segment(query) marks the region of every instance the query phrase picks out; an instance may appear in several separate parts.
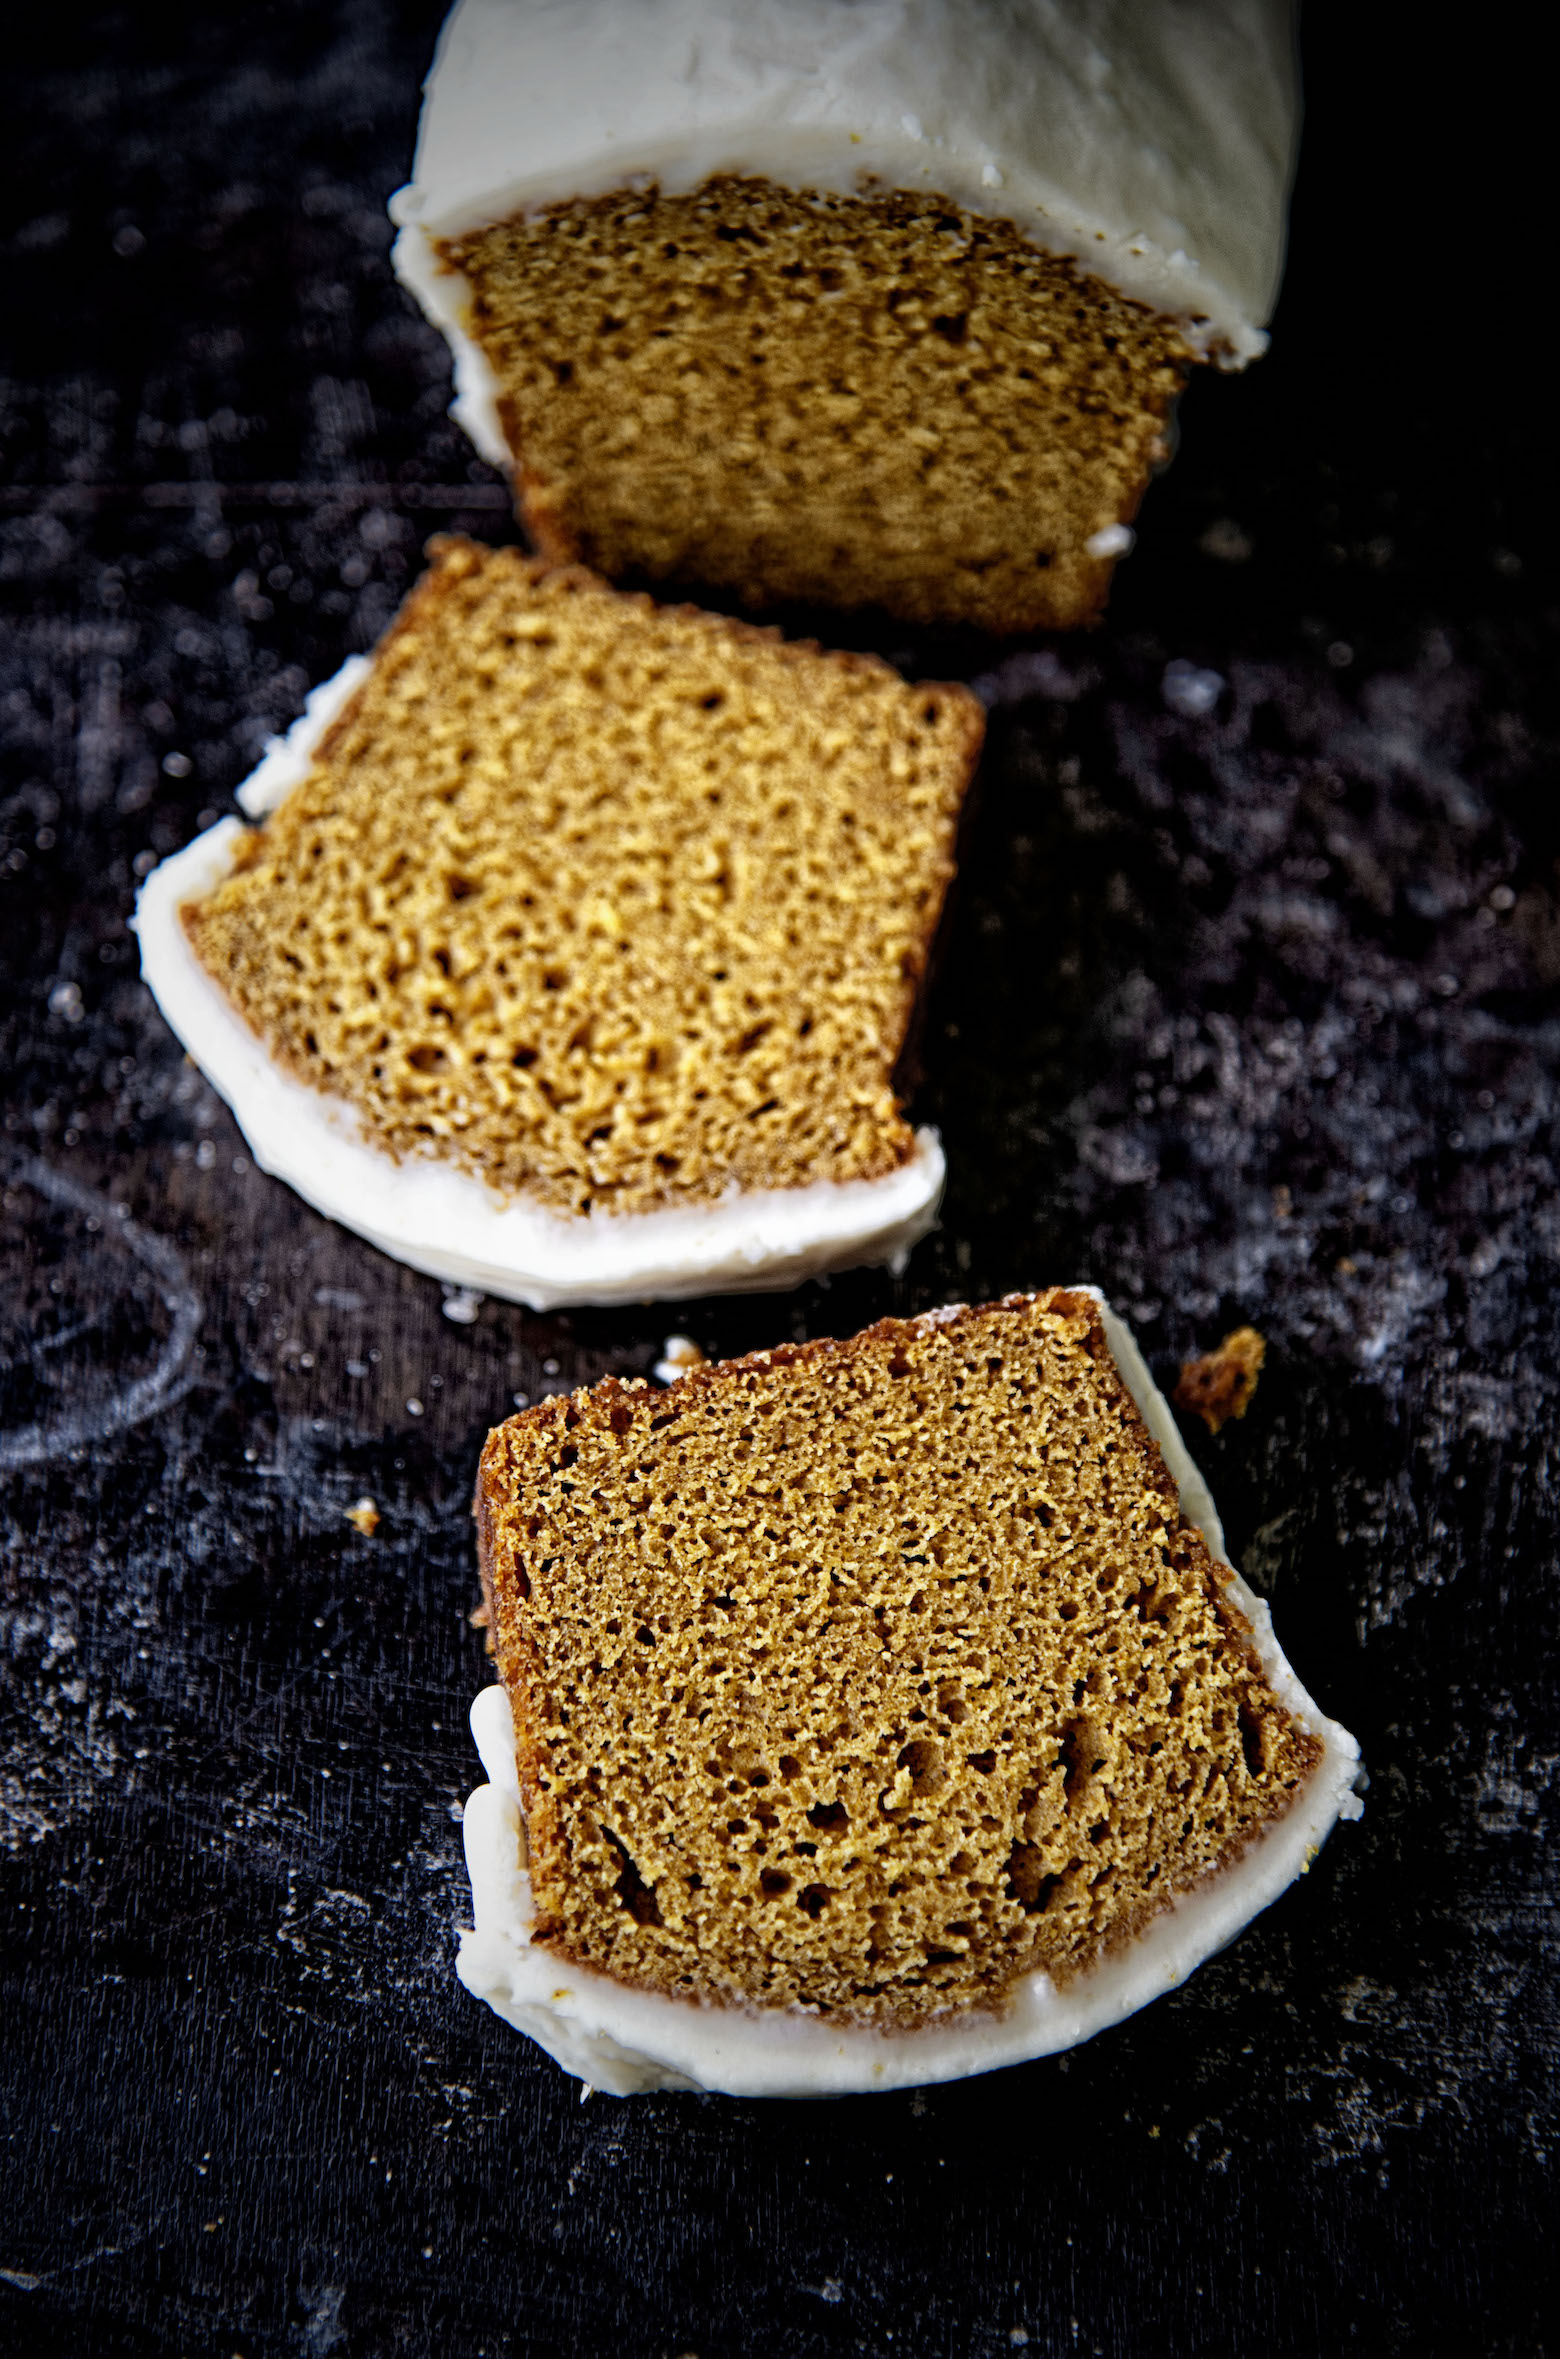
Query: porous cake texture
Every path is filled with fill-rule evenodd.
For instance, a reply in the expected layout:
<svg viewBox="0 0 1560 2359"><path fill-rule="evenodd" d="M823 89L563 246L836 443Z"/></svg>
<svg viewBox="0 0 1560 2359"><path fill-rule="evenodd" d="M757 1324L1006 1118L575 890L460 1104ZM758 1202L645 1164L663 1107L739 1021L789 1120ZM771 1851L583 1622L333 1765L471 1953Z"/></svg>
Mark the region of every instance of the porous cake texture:
<svg viewBox="0 0 1560 2359"><path fill-rule="evenodd" d="M974 214L937 195L889 189L855 196L724 174L683 195L640 186L515 214L435 248L472 291L465 324L491 369L523 519L541 551L603 571L710 585L742 601L815 600L1009 632L1086 623L1102 609L1121 535L1165 449L1166 420L1192 356L1180 327L1024 237L1011 221Z"/></svg>
<svg viewBox="0 0 1560 2359"><path fill-rule="evenodd" d="M476 1490L483 1575L514 1722L539 1944L625 1984L683 1998L813 2011L840 2022L909 2031L958 2009L998 2009L1017 1981L1041 1968L1061 1984L1131 1939L1166 1903L1227 1867L1293 1802L1323 1750L1273 1693L1219 1563L1181 1513L1176 1486L1112 1359L1095 1298L1056 1289L692 1370L667 1393L616 1381L540 1404L490 1435Z"/></svg>
<svg viewBox="0 0 1560 2359"><path fill-rule="evenodd" d="M561 1214L632 1213L893 1173L915 1152L894 1083L953 865L955 828L983 734L982 708L962 688L908 684L875 658L828 654L719 617L617 594L589 574L445 539L301 783L241 847L232 874L183 913L199 961L287 1071L356 1112L370 1141L397 1159L431 1154Z"/></svg>

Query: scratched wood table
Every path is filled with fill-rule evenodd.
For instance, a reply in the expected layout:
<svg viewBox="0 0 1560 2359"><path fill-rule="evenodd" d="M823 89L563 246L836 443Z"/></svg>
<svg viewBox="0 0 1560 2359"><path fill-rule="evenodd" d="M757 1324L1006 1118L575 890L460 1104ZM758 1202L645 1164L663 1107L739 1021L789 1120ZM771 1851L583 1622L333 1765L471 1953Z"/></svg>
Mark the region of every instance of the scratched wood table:
<svg viewBox="0 0 1560 2359"><path fill-rule="evenodd" d="M39 10L6 31L0 853L5 1002L0 1318L0 2350L30 2355L619 2354L1540 2352L1555 2347L1556 1777L1560 945L1552 424L1501 307L1521 289L1534 74L1496 51L1403 65L1319 11L1291 276L1272 357L1244 381L1198 383L1102 632L1022 650L878 637L908 668L978 677L994 713L984 795L930 1017L921 1105L951 1153L945 1221L908 1266L772 1299L573 1318L453 1302L268 1183L141 989L127 921L137 877L213 817L308 688L384 626L435 528L511 536L504 491L446 421L447 356L391 279L384 198L404 175L437 14L420 0L283 0L260 10ZM515 1400L653 1362L672 1323L718 1354L1024 1284L1098 1280L1129 1310L1159 1376L1248 1320L1270 1347L1251 1414L1191 1442L1302 1675L1363 1740L1371 1791L1309 1877L1183 1990L1072 2056L927 2094L784 2107L680 2096L592 2101L455 1984L469 1698L485 1677L466 1504L481 1435ZM1486 120L1494 241L1465 220L1419 235L1444 123Z"/></svg>

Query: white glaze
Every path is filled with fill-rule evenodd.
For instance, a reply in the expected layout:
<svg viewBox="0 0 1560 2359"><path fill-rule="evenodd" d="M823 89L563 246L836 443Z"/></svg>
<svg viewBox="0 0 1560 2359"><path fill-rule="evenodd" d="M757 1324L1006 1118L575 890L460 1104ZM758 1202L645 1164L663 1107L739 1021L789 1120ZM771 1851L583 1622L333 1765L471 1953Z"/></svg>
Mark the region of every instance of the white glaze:
<svg viewBox="0 0 1560 2359"><path fill-rule="evenodd" d="M260 1168L292 1185L309 1203L403 1262L445 1281L542 1309L786 1288L833 1269L898 1259L934 1224L945 1161L935 1130L919 1129L911 1161L881 1180L730 1193L715 1203L634 1215L560 1216L525 1198L504 1199L455 1165L430 1158L397 1162L366 1136L355 1110L304 1085L282 1069L197 960L180 921L181 908L210 894L229 872L245 830L227 817L154 869L141 888L134 917L144 978L174 1032L232 1110ZM308 774L312 752L369 668L357 656L315 691L285 739L275 740L237 798L252 817L264 817Z"/></svg>
<svg viewBox="0 0 1560 2359"><path fill-rule="evenodd" d="M1014 220L1040 247L1081 258L1099 277L1182 322L1193 348L1236 366L1258 355L1280 274L1297 109L1290 0L632 0L461 0L444 27L427 87L412 182L392 198L396 270L455 348L456 416L489 461L508 462L489 368L463 326L470 288L437 268L430 244L517 211L646 179L678 194L720 171L767 177L785 186L852 193L866 182L939 192L971 211Z"/></svg>
<svg viewBox="0 0 1560 2359"><path fill-rule="evenodd" d="M1358 1817L1359 1746L1308 1696L1276 1643L1268 1607L1235 1575L1229 1594L1251 1623L1256 1651L1278 1699L1323 1745L1323 1757L1286 1815L1255 1839L1236 1863L1172 1904L1126 1948L1058 1989L1043 1971L1025 1977L1002 2015L968 2011L906 2034L840 2027L802 2012L699 2005L623 1986L532 1946L533 1901L526 1866L512 1720L504 1688L486 1688L472 1704L471 1727L489 1783L476 1789L465 1808L464 1835L476 1927L462 1934L456 1971L466 1987L588 2085L617 2096L664 2088L696 2088L743 2096L811 2097L921 2085L970 2076L1065 2049L1087 2039L1176 1986L1307 1870L1337 1819ZM1128 1329L1092 1287L1116 1364L1178 1484L1183 1511L1221 1563L1229 1563L1214 1502Z"/></svg>
<svg viewBox="0 0 1560 2359"><path fill-rule="evenodd" d="M269 816L308 774L314 755L329 728L372 669L369 657L349 656L337 673L308 692L303 709L284 736L271 738L255 771L237 789L235 798L248 819L257 823Z"/></svg>

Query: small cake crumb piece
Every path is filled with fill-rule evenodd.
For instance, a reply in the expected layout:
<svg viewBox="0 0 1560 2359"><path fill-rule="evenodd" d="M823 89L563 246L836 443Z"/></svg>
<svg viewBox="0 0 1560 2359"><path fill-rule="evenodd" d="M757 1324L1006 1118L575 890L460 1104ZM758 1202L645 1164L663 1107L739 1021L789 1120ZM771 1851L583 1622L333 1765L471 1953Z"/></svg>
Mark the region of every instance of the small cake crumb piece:
<svg viewBox="0 0 1560 2359"><path fill-rule="evenodd" d="M694 1340L686 1335L674 1334L665 1339L661 1358L657 1363L653 1373L661 1383L670 1385L692 1370L707 1364L706 1354Z"/></svg>
<svg viewBox="0 0 1560 2359"><path fill-rule="evenodd" d="M483 1632L486 1654L491 1658L496 1656L496 1645L491 1623L491 1607L485 1596L467 1616L468 1625Z"/></svg>
<svg viewBox="0 0 1560 2359"><path fill-rule="evenodd" d="M1215 1350L1183 1363L1173 1398L1177 1408L1201 1416L1211 1433L1217 1434L1228 1419L1244 1417L1255 1392L1267 1349L1263 1335L1248 1324L1226 1335Z"/></svg>
<svg viewBox="0 0 1560 2359"><path fill-rule="evenodd" d="M343 1511L346 1519L365 1537L373 1537L381 1520L375 1499L365 1494Z"/></svg>

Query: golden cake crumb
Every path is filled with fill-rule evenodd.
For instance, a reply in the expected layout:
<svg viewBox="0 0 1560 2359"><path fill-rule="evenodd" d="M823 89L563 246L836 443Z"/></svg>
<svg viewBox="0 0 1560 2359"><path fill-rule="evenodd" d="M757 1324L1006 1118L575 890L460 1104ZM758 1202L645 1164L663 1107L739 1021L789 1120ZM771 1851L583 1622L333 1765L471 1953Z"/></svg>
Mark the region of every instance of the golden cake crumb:
<svg viewBox="0 0 1560 2359"><path fill-rule="evenodd" d="M523 520L542 552L601 570L713 587L751 603L797 598L1008 632L1077 625L1097 617L1109 586L1111 558L1089 542L1136 514L1192 356L1177 326L1029 242L1013 223L970 213L933 193L792 191L759 177L722 175L681 196L638 186L514 216L437 248L474 290L465 323L492 367Z"/></svg>
<svg viewBox="0 0 1560 2359"><path fill-rule="evenodd" d="M1276 1699L1203 1537L1182 1520L1175 1485L1111 1359L1093 1298L1059 1289L693 1369L667 1393L613 1381L536 1406L489 1436L476 1493L482 1567L515 1727L540 1943L633 1986L909 2027L954 2007L999 2005L1015 1979L1040 1967L1063 1980L1130 1936L1167 1900L1235 1858L1261 1826L1285 1812L1321 1748Z"/></svg>
<svg viewBox="0 0 1560 2359"><path fill-rule="evenodd" d="M963 688L907 683L876 658L828 654L730 620L615 593L589 575L447 539L301 782L243 848L233 874L183 916L195 953L277 1059L304 1082L355 1107L374 1143L396 1158L437 1153L509 1196L522 1192L562 1213L631 1212L716 1200L728 1191L880 1178L909 1161L915 1145L896 1093L896 1074L953 867L954 833L984 728L980 704Z"/></svg>
<svg viewBox="0 0 1560 2359"><path fill-rule="evenodd" d="M1251 1404L1266 1355L1266 1342L1260 1332L1248 1325L1227 1334L1215 1350L1183 1363L1173 1399L1177 1407L1201 1417L1211 1433L1217 1434L1227 1420L1242 1418Z"/></svg>

